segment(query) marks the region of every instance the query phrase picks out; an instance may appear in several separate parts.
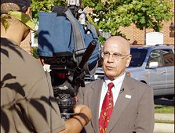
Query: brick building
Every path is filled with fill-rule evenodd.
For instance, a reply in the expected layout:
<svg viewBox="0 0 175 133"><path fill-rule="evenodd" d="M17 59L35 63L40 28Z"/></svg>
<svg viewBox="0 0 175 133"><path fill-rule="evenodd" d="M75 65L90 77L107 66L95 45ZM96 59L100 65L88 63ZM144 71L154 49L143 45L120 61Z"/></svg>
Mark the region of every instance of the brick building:
<svg viewBox="0 0 175 133"><path fill-rule="evenodd" d="M140 30L137 28L136 27L133 23L131 26L124 28L120 28L121 32L125 34L127 39L131 39L130 40L131 45L134 41L135 42L140 45L143 45L144 43L145 37L145 33L144 35L145 31L144 30ZM172 25L173 27L174 25L174 20L171 21L163 24L163 27L161 31L159 32L163 33L164 37L164 44L174 45L174 33ZM150 32L154 32L153 31L152 29L146 29L146 33Z"/></svg>
<svg viewBox="0 0 175 133"><path fill-rule="evenodd" d="M129 39L131 44L134 42L137 42L137 44L142 45L144 44L145 36L145 31L146 33L151 32L153 32L153 29L146 29L146 31L137 29L135 25L133 23L131 26L124 28L120 28L119 30L124 34L125 34L127 39ZM173 16L172 20L168 21L170 22L165 22L163 23L163 27L161 31L159 32L163 33L164 37L163 39L164 41L163 43L165 44L174 45L174 18ZM171 1L173 1L173 5L172 12L174 12L174 0Z"/></svg>

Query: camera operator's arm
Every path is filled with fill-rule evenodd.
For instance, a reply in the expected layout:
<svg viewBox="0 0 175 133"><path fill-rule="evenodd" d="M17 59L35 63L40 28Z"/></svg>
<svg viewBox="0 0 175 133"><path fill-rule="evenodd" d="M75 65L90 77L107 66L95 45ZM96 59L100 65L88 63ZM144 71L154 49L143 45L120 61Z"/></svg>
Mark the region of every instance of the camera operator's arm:
<svg viewBox="0 0 175 133"><path fill-rule="evenodd" d="M65 121L66 127L66 129L58 133L78 133L82 130L85 125L87 125L91 118L91 111L87 106L83 105L76 105L74 109L74 111L76 114L71 118Z"/></svg>

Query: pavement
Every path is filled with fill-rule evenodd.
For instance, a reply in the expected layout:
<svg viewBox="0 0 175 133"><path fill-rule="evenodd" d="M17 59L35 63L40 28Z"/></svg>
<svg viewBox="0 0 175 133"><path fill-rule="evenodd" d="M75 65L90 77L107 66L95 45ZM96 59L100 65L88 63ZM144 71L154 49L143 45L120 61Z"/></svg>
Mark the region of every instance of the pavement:
<svg viewBox="0 0 175 133"><path fill-rule="evenodd" d="M164 123L155 123L154 128L154 133L174 133L174 124L171 124L174 123L174 114L165 114L155 113L155 120L159 120L171 122L170 123L166 123L168 122Z"/></svg>

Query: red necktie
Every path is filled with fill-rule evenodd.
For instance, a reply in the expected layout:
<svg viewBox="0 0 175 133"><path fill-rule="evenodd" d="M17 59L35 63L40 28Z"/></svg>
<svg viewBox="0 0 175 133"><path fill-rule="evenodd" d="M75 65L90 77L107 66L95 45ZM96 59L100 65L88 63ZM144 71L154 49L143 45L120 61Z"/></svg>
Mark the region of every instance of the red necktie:
<svg viewBox="0 0 175 133"><path fill-rule="evenodd" d="M108 125L109 121L113 108L113 101L112 88L114 85L112 82L108 84L108 90L106 94L103 102L100 116L99 121L99 127L100 133L105 133L106 130Z"/></svg>

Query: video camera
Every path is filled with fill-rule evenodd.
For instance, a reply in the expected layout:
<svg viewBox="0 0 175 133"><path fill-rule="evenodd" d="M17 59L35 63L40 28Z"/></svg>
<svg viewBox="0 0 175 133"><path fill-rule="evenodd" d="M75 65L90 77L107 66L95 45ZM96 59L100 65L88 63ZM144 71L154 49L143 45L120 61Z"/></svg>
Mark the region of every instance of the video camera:
<svg viewBox="0 0 175 133"><path fill-rule="evenodd" d="M40 58L44 59L44 63L49 64L51 69L50 73L54 96L59 106L62 118L67 119L73 116L74 114L73 108L76 103L75 98L78 92L79 87L81 86L85 86L84 79L85 72L84 68L87 62L88 61L97 45L97 41L96 40L92 40L88 46L83 52L79 52L74 54L70 52L63 52L59 53L59 52L53 54L53 57L50 57L40 56ZM80 9L80 1L78 0L67 0L68 7L71 11L75 18L78 19L79 14L78 10ZM41 34L41 33L45 33L44 29L42 32L40 32L40 37L42 37L42 39L40 39L42 45L44 40L46 43L46 39L42 36L48 35L46 34ZM52 11L56 12L56 13L60 11L58 7L54 7L53 6ZM76 62L77 56L80 60L80 63L77 64L77 60ZM42 51L45 46L46 45L42 46L41 45ZM47 43L48 47L49 43Z"/></svg>
<svg viewBox="0 0 175 133"><path fill-rule="evenodd" d="M97 44L97 43L94 39L89 45L86 50L82 57L82 59L78 67L75 67L75 63L73 60L73 56L71 55L69 56L68 54L64 55L59 55L59 53L57 54L58 58L53 58L52 60L48 58L44 58L44 62L51 65L50 67L51 71L51 73L50 71L52 85L54 93L54 96L59 106L62 118L67 119L73 116L74 114L73 108L76 103L75 99L74 98L77 94L80 86L84 87L85 86L84 81L84 65L85 65L92 54Z"/></svg>

